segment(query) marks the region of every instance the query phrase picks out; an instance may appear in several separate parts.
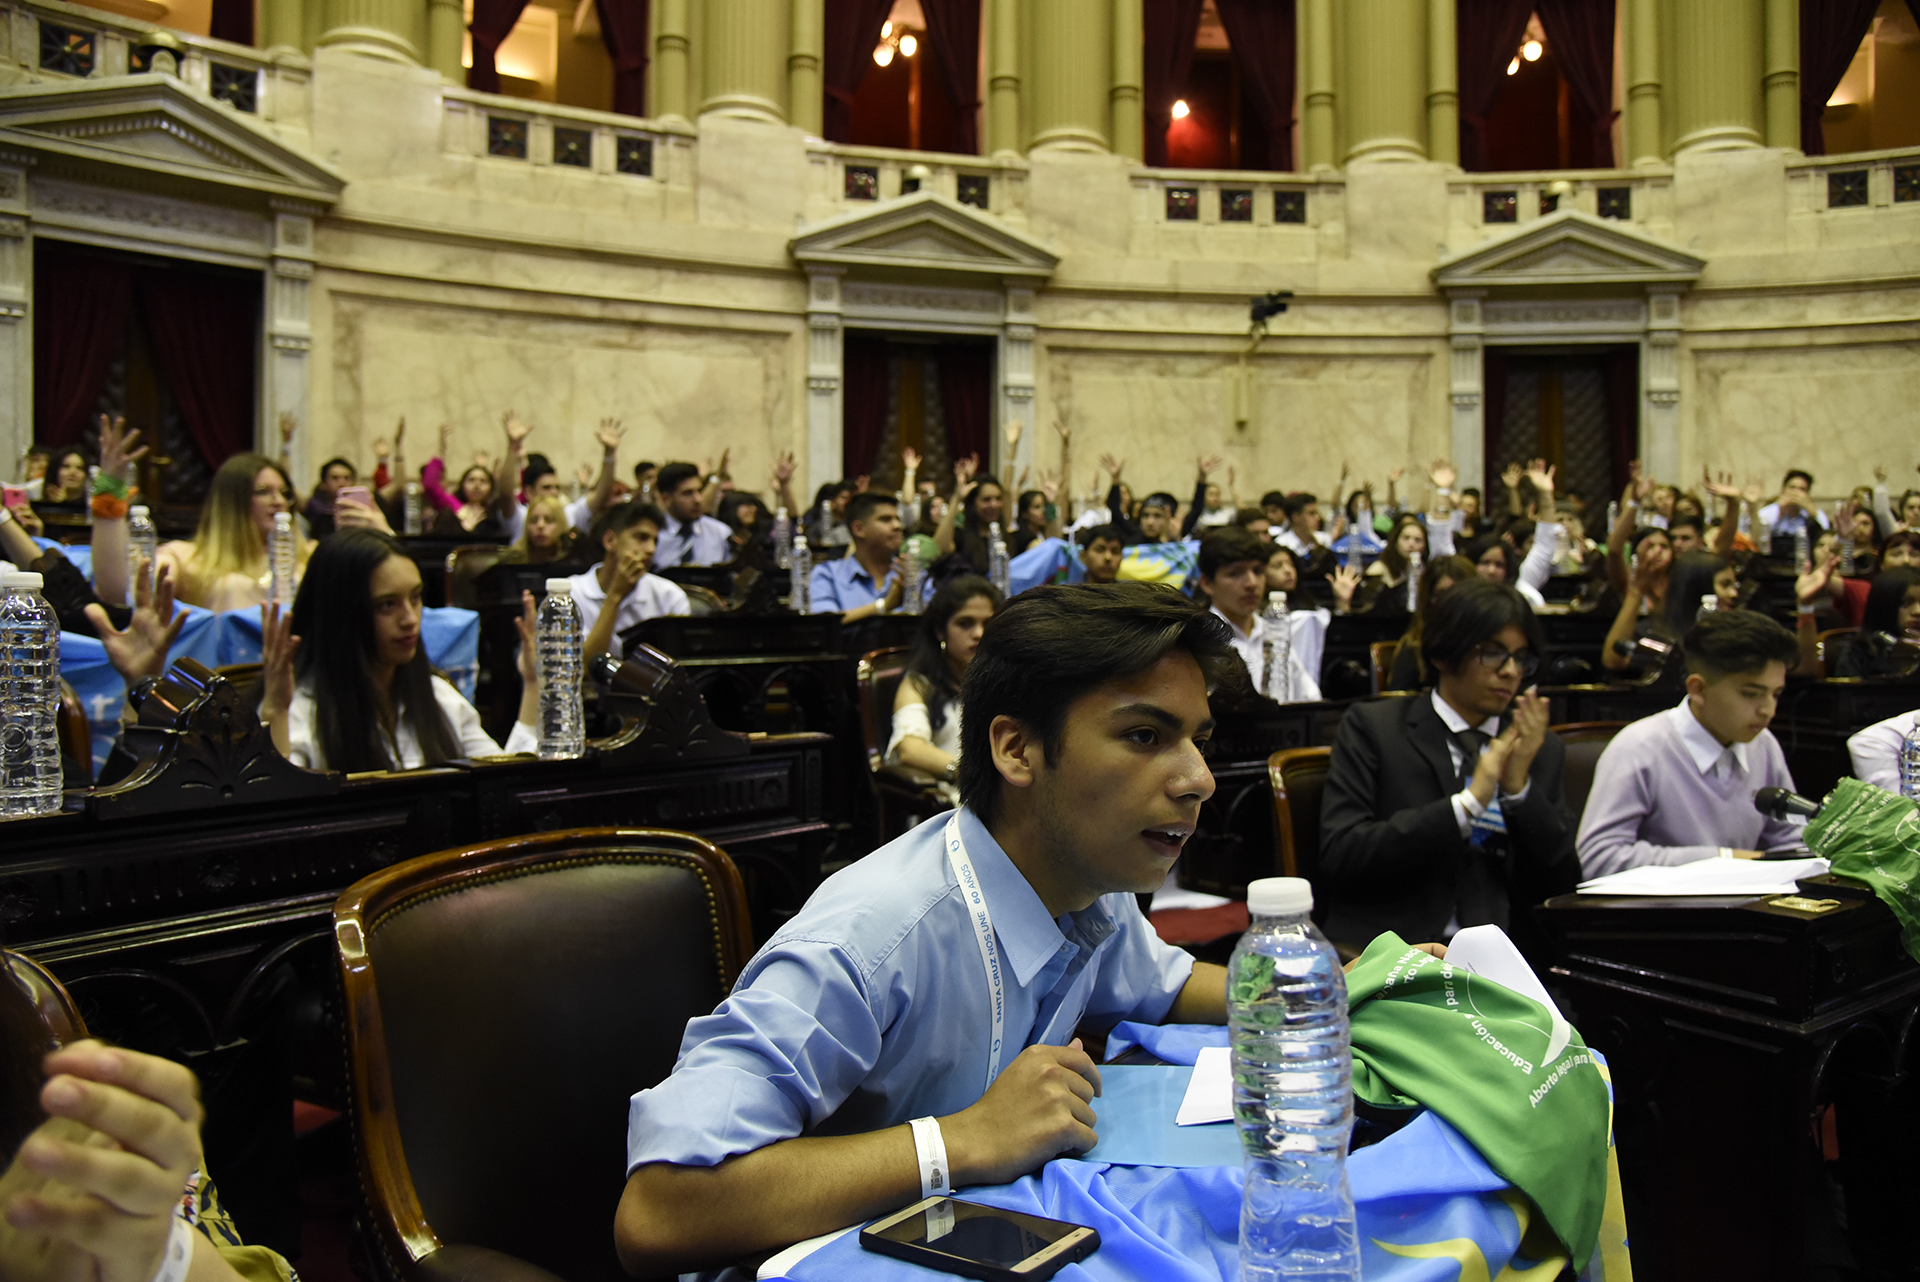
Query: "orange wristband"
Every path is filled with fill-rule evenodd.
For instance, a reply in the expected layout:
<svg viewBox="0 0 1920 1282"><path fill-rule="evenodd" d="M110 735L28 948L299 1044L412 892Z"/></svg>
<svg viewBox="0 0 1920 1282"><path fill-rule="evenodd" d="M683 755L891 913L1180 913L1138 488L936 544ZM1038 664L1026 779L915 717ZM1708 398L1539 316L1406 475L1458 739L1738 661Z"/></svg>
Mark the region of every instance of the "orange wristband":
<svg viewBox="0 0 1920 1282"><path fill-rule="evenodd" d="M95 517L103 519L124 519L127 515L130 505L126 499L105 493L96 493L91 500L91 511Z"/></svg>

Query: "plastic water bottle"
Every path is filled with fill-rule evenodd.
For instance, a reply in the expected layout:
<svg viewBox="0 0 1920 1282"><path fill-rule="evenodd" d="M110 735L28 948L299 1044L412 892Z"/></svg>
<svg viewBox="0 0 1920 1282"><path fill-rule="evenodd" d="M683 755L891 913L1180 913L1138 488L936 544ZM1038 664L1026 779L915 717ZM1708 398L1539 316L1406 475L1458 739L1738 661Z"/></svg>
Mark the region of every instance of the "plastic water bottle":
<svg viewBox="0 0 1920 1282"><path fill-rule="evenodd" d="M789 559L789 609L798 614L810 614L810 578L812 565L811 554L804 534L796 534L792 541Z"/></svg>
<svg viewBox="0 0 1920 1282"><path fill-rule="evenodd" d="M989 562L988 579L1004 598L1011 596L1010 583L1010 558L999 522L991 522L989 526Z"/></svg>
<svg viewBox="0 0 1920 1282"><path fill-rule="evenodd" d="M1794 533L1794 565L1796 574L1807 574L1811 568L1811 559L1809 538L1806 519L1803 513L1801 526Z"/></svg>
<svg viewBox="0 0 1920 1282"><path fill-rule="evenodd" d="M1902 743L1898 760L1901 796L1920 802L1920 721L1916 721L1914 729L1909 732Z"/></svg>
<svg viewBox="0 0 1920 1282"><path fill-rule="evenodd" d="M1354 1208L1345 1166L1353 1113L1346 981L1335 949L1311 921L1312 890L1303 878L1266 878L1248 884L1250 927L1231 955L1228 980L1235 1118L1245 1154L1245 1180L1240 1230L1241 1282L1347 1282L1361 1277Z"/></svg>
<svg viewBox="0 0 1920 1282"><path fill-rule="evenodd" d="M1607 523L1606 528L1610 537L1613 529L1619 520L1620 506L1618 500L1612 500L1608 502L1607 515Z"/></svg>
<svg viewBox="0 0 1920 1282"><path fill-rule="evenodd" d="M1756 536L1752 508L1742 500L1738 506L1737 533L1745 536L1754 543L1755 548L1764 552Z"/></svg>
<svg viewBox="0 0 1920 1282"><path fill-rule="evenodd" d="M296 591L295 578L295 551L292 515L286 512L274 513L272 530L267 543L272 578L268 603L280 606L284 612L292 607Z"/></svg>
<svg viewBox="0 0 1920 1282"><path fill-rule="evenodd" d="M1701 596L1697 612L1696 619L1704 618L1708 615L1717 612L1719 608L1719 598L1717 593L1708 593Z"/></svg>
<svg viewBox="0 0 1920 1282"><path fill-rule="evenodd" d="M137 600L137 585L143 578L151 592L157 551L157 530L146 505L131 506L128 515L128 604L133 605Z"/></svg>
<svg viewBox="0 0 1920 1282"><path fill-rule="evenodd" d="M408 537L419 537L423 532L424 487L419 481L411 481L406 484L404 492L403 521L403 534Z"/></svg>
<svg viewBox="0 0 1920 1282"><path fill-rule="evenodd" d="M905 541L902 549L903 575L901 613L918 616L923 613L924 568L922 564L917 538L910 535Z"/></svg>
<svg viewBox="0 0 1920 1282"><path fill-rule="evenodd" d="M56 719L60 696L59 655L59 625L55 612L41 594L43 579L38 573L16 571L0 575L0 818L17 818L56 813L61 809L63 780Z"/></svg>
<svg viewBox="0 0 1920 1282"><path fill-rule="evenodd" d="M583 637L580 614L572 596L570 579L549 577L536 619L536 641L540 681L538 756L544 761L578 758L585 752L582 684Z"/></svg>
<svg viewBox="0 0 1920 1282"><path fill-rule="evenodd" d="M1286 592L1269 592L1263 616L1263 668L1261 691L1277 702L1286 703L1291 701L1291 625Z"/></svg>
<svg viewBox="0 0 1920 1282"><path fill-rule="evenodd" d="M1418 613L1418 593L1419 585L1424 569L1424 555L1418 551L1414 551L1408 559L1407 578L1405 586L1406 607L1410 616Z"/></svg>
<svg viewBox="0 0 1920 1282"><path fill-rule="evenodd" d="M793 532L791 517L783 504L777 508L772 533L776 567L782 569L789 569L790 547Z"/></svg>
<svg viewBox="0 0 1920 1282"><path fill-rule="evenodd" d="M1846 577L1854 574L1854 541L1852 535L1852 522L1845 517L1845 504L1836 504L1834 526L1836 533L1836 551L1839 558L1839 573Z"/></svg>

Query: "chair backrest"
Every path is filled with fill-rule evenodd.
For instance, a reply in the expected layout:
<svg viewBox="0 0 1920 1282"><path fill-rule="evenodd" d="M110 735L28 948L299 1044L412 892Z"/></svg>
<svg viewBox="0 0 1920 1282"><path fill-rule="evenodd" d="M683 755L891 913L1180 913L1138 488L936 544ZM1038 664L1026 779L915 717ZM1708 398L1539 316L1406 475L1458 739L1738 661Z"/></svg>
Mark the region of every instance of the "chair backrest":
<svg viewBox="0 0 1920 1282"><path fill-rule="evenodd" d="M1269 778L1275 812L1281 875L1306 878L1311 881L1317 879L1321 824L1321 803L1332 750L1326 746L1279 750L1268 758Z"/></svg>
<svg viewBox="0 0 1920 1282"><path fill-rule="evenodd" d="M0 961L13 980L27 995L54 1042L65 1045L89 1037L86 1024L71 996L60 982L40 964L29 957L9 950L0 950Z"/></svg>
<svg viewBox="0 0 1920 1282"><path fill-rule="evenodd" d="M682 588L688 597L690 617L705 617L725 613L728 607L727 603L720 595L711 589L697 584L682 584Z"/></svg>
<svg viewBox="0 0 1920 1282"><path fill-rule="evenodd" d="M60 698L56 723L57 739L61 753L65 786L88 788L94 780L91 730L84 707L72 686L63 678L60 682Z"/></svg>
<svg viewBox="0 0 1920 1282"><path fill-rule="evenodd" d="M1399 639L1371 643L1369 647L1371 666L1371 693L1376 696L1382 694L1390 683L1392 670L1401 643Z"/></svg>
<svg viewBox="0 0 1920 1282"><path fill-rule="evenodd" d="M1562 724L1549 727L1566 745L1566 758L1563 777L1566 803L1577 822L1582 814L1591 789L1598 761L1608 744L1629 723L1622 721L1593 721Z"/></svg>
<svg viewBox="0 0 1920 1282"><path fill-rule="evenodd" d="M890 739L892 711L899 684L906 672L910 647L889 647L867 653L857 663L856 678L866 756L870 771L878 771L884 763L885 750Z"/></svg>
<svg viewBox="0 0 1920 1282"><path fill-rule="evenodd" d="M446 588L447 605L470 609L477 608L480 599L476 586L478 578L496 565L506 550L505 544L464 544L451 550L445 558Z"/></svg>
<svg viewBox="0 0 1920 1282"><path fill-rule="evenodd" d="M1821 630L1816 637L1816 674L1819 679L1827 679L1835 674L1841 654L1859 633L1861 629L1854 627Z"/></svg>
<svg viewBox="0 0 1920 1282"><path fill-rule="evenodd" d="M402 1267L446 1244L482 1246L517 1257L574 1282L626 1282L613 1248L611 1223L624 1183L628 1097L671 1073L688 1020L714 1010L750 953L751 933L740 875L725 853L696 836L660 830L584 829L513 838L421 857L384 870L350 888L335 905L336 946L343 976L356 1134L369 1206L388 1255Z"/></svg>

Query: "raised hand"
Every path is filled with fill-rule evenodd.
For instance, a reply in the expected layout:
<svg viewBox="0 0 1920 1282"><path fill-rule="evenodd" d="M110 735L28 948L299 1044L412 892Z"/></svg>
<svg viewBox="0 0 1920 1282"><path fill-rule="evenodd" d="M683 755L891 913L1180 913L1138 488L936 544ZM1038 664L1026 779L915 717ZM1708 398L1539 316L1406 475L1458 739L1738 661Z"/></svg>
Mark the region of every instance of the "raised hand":
<svg viewBox="0 0 1920 1282"><path fill-rule="evenodd" d="M916 475L922 461L922 456L910 446L902 449L903 472L906 477L910 478Z"/></svg>
<svg viewBox="0 0 1920 1282"><path fill-rule="evenodd" d="M1501 480L1508 490L1516 489L1520 481L1525 474L1521 465L1516 461L1508 464L1501 473Z"/></svg>
<svg viewBox="0 0 1920 1282"><path fill-rule="evenodd" d="M519 446L533 429L532 426L519 420L514 410L508 409L503 416L503 425L510 449Z"/></svg>
<svg viewBox="0 0 1920 1282"><path fill-rule="evenodd" d="M1750 477L1740 495L1745 502L1757 508L1765 497L1765 490L1763 481L1756 477Z"/></svg>
<svg viewBox="0 0 1920 1282"><path fill-rule="evenodd" d="M1335 569L1330 579L1334 596L1341 612L1345 613L1362 581L1362 574L1349 564L1339 564Z"/></svg>
<svg viewBox="0 0 1920 1282"><path fill-rule="evenodd" d="M1390 470L1387 475L1387 480L1390 485L1396 485L1404 476L1407 470L1403 465Z"/></svg>
<svg viewBox="0 0 1920 1282"><path fill-rule="evenodd" d="M396 454L402 453L404 446L404 436L406 428L406 419L403 414L398 420L394 437L394 447Z"/></svg>
<svg viewBox="0 0 1920 1282"><path fill-rule="evenodd" d="M297 418L291 411L282 411L278 417L278 426L283 446L289 443L297 430Z"/></svg>
<svg viewBox="0 0 1920 1282"><path fill-rule="evenodd" d="M489 451L482 449L477 449L473 455L473 465L481 468L491 473L493 469L493 461Z"/></svg>
<svg viewBox="0 0 1920 1282"><path fill-rule="evenodd" d="M1003 433L1009 455L1014 451L1024 431L1024 423L1018 418L1008 420L1003 428Z"/></svg>
<svg viewBox="0 0 1920 1282"><path fill-rule="evenodd" d="M1054 427L1064 442L1070 440L1071 428L1065 420L1056 415L1053 421Z"/></svg>
<svg viewBox="0 0 1920 1282"><path fill-rule="evenodd" d="M291 634L291 611L283 615L278 604L264 604L260 607L262 630L262 719L266 720L275 713L283 724L294 690L294 659L301 639Z"/></svg>
<svg viewBox="0 0 1920 1282"><path fill-rule="evenodd" d="M1110 452L1101 455L1098 461L1101 469L1108 473L1113 484L1118 484L1124 469L1125 459L1116 459Z"/></svg>
<svg viewBox="0 0 1920 1282"><path fill-rule="evenodd" d="M1797 576L1795 586L1797 603L1804 606L1814 604L1827 594L1833 579L1839 568L1840 560L1836 554L1830 554L1823 564L1817 565Z"/></svg>
<svg viewBox="0 0 1920 1282"><path fill-rule="evenodd" d="M576 468L576 477L582 486L592 486L596 470L589 464L579 464Z"/></svg>
<svg viewBox="0 0 1920 1282"><path fill-rule="evenodd" d="M979 465L979 460L977 455L970 454L954 461L952 466L956 484L956 488L963 487L977 472Z"/></svg>
<svg viewBox="0 0 1920 1282"><path fill-rule="evenodd" d="M1225 462L1222 456L1216 454L1198 457L1198 479L1205 480L1209 474L1221 468Z"/></svg>
<svg viewBox="0 0 1920 1282"><path fill-rule="evenodd" d="M1042 470L1039 475L1038 488L1048 504L1055 504L1060 488L1060 478L1058 474L1047 470Z"/></svg>
<svg viewBox="0 0 1920 1282"><path fill-rule="evenodd" d="M1877 484L1883 484L1887 482L1889 474L1884 464L1880 463L1875 463L1873 470L1873 474Z"/></svg>
<svg viewBox="0 0 1920 1282"><path fill-rule="evenodd" d="M138 430L126 431L124 416L109 417L103 414L99 418L99 454L101 471L108 475L123 477L127 466L145 457L149 451L145 445L133 448L141 435Z"/></svg>
<svg viewBox="0 0 1920 1282"><path fill-rule="evenodd" d="M1711 496L1724 499L1740 499L1742 490L1733 483L1731 472L1722 472L1717 477L1708 469L1703 469L1702 486Z"/></svg>
<svg viewBox="0 0 1920 1282"><path fill-rule="evenodd" d="M447 459L451 452L450 447L452 428L450 423L443 422L438 426L437 439L438 444L437 456L443 460Z"/></svg>
<svg viewBox="0 0 1920 1282"><path fill-rule="evenodd" d="M536 636L536 601L531 591L522 590L522 612L514 619L519 638L519 645L516 663L523 685L537 688L539 681L538 652ZM610 595L609 599L617 603L624 600L626 593L622 592L618 597ZM618 573L616 569L616 587L618 582Z"/></svg>
<svg viewBox="0 0 1920 1282"><path fill-rule="evenodd" d="M148 559L139 557L134 566L135 607L127 629L114 629L103 606L93 602L84 607L87 618L92 622L113 667L129 686L148 676L158 677L164 673L167 656L187 620L185 611L175 611L175 591L170 566L162 564L158 571L157 581L150 582Z"/></svg>
<svg viewBox="0 0 1920 1282"><path fill-rule="evenodd" d="M610 453L616 452L626 431L618 419L608 417L602 419L595 436L606 452Z"/></svg>
<svg viewBox="0 0 1920 1282"><path fill-rule="evenodd" d="M379 463L384 463L391 457L392 447L387 438L381 437L374 440L372 444L376 459Z"/></svg>
<svg viewBox="0 0 1920 1282"><path fill-rule="evenodd" d="M794 454L790 451L785 451L776 456L772 469L772 477L777 485L783 485L791 480L796 468L796 462Z"/></svg>
<svg viewBox="0 0 1920 1282"><path fill-rule="evenodd" d="M1544 495L1552 495L1554 487L1554 477L1556 469L1547 465L1545 459L1534 459L1525 472L1526 479L1530 481L1538 492Z"/></svg>
<svg viewBox="0 0 1920 1282"><path fill-rule="evenodd" d="M1431 483L1436 489L1451 489L1457 477L1457 471L1452 463L1445 459L1436 459L1428 466L1428 476Z"/></svg>

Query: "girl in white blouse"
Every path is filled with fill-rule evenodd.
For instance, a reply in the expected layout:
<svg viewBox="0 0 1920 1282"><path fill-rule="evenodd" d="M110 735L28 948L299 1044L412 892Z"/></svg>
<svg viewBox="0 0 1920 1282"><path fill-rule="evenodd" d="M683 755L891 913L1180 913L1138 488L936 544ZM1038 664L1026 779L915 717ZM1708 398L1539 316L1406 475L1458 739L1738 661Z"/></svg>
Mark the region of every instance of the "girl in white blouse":
<svg viewBox="0 0 1920 1282"><path fill-rule="evenodd" d="M432 671L421 643L422 589L418 568L391 534L359 529L338 531L318 546L308 565L289 618L263 606L263 695L261 713L281 754L302 768L351 772L410 769L478 756L535 751L539 690L532 640L532 597L524 594L519 666L523 689L518 719L503 750L482 728L477 711L445 678Z"/></svg>
<svg viewBox="0 0 1920 1282"><path fill-rule="evenodd" d="M984 577L965 575L946 582L928 603L914 650L896 696L886 762L919 768L944 780L941 787L949 800L957 800L956 780L960 743L960 684L986 624L1002 605L1002 596Z"/></svg>

